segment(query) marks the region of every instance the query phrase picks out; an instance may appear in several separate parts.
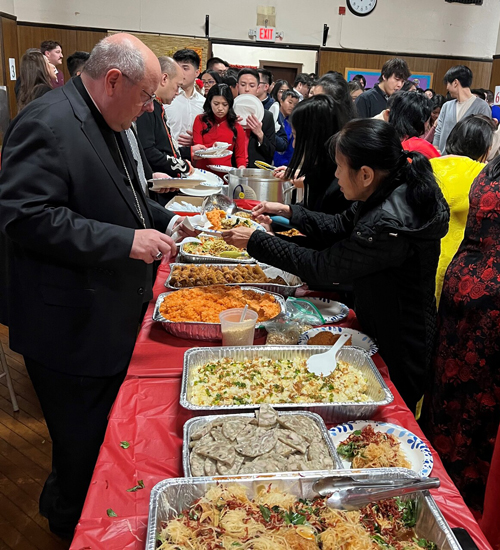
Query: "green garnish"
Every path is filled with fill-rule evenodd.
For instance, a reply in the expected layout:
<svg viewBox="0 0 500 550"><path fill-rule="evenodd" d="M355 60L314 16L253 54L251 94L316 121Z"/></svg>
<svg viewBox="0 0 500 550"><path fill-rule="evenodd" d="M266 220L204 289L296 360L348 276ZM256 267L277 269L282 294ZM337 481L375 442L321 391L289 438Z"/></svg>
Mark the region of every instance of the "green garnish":
<svg viewBox="0 0 500 550"><path fill-rule="evenodd" d="M123 449L128 449L130 447L130 443L127 441L122 441L121 440L120 445Z"/></svg>
<svg viewBox="0 0 500 550"><path fill-rule="evenodd" d="M108 510L107 508L107 513L108 517L118 517L116 513L110 508Z"/></svg>
<svg viewBox="0 0 500 550"><path fill-rule="evenodd" d="M259 505L259 508L263 517L263 518L267 523L270 519L271 515L271 511L266 507L262 505Z"/></svg>
<svg viewBox="0 0 500 550"><path fill-rule="evenodd" d="M356 430L353 432L353 436L354 435L358 436L362 434L362 431L360 430Z"/></svg>
<svg viewBox="0 0 500 550"><path fill-rule="evenodd" d="M138 481L137 485L129 489L127 489L127 492L136 492L137 490L144 489L145 487L143 480L138 480Z"/></svg>
<svg viewBox="0 0 500 550"><path fill-rule="evenodd" d="M285 513L284 516L285 522L288 524L297 525L301 525L305 524L306 520L306 519L305 515L304 515L299 512L294 512L290 511Z"/></svg>

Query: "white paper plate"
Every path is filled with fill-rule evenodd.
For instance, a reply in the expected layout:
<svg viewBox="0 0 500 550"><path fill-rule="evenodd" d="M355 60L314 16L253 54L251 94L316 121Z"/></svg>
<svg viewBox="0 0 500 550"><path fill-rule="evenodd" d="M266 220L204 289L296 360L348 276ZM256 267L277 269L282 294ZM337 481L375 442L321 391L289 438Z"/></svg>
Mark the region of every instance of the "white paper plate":
<svg viewBox="0 0 500 550"><path fill-rule="evenodd" d="M247 117L250 115L255 115L259 121L263 120L265 111L262 102L255 96L251 94L243 94L236 97L234 101L233 108L234 112L243 119L239 123L245 126Z"/></svg>
<svg viewBox="0 0 500 550"><path fill-rule="evenodd" d="M194 188L180 189L180 192L185 195L192 196L203 197L219 193L221 192L222 187L218 187L216 188L199 186L199 187Z"/></svg>
<svg viewBox="0 0 500 550"><path fill-rule="evenodd" d="M194 186L200 185L204 183L204 179L194 178L163 178L159 179L151 179L147 182L153 184L150 190L155 191L166 188L192 188L194 184Z"/></svg>
<svg viewBox="0 0 500 550"><path fill-rule="evenodd" d="M231 166L221 165L208 165L208 169L209 168L212 170L224 173L227 173L234 169L235 168Z"/></svg>
<svg viewBox="0 0 500 550"><path fill-rule="evenodd" d="M325 326L308 330L299 337L298 345L307 345L310 338L311 338L320 332L328 331L334 334L349 333L352 337L352 346L363 350L370 356L374 355L378 350L378 349L374 341L366 335L356 330L342 327L337 327Z"/></svg>
<svg viewBox="0 0 500 550"><path fill-rule="evenodd" d="M339 302L325 298L315 297L305 297L306 300L310 302L321 312L326 324L338 322L346 318L349 312L349 308L345 305Z"/></svg>
<svg viewBox="0 0 500 550"><path fill-rule="evenodd" d="M336 448L352 434L355 430L361 430L368 425L372 425L375 432L382 432L390 434L397 438L400 442L400 447L406 456L411 465L411 469L422 477L428 477L432 471L433 467L433 458L428 446L421 439L411 432L400 426L390 423L371 421L352 421L337 426L329 430L330 436ZM350 469L352 464L340 457L345 468Z"/></svg>
<svg viewBox="0 0 500 550"><path fill-rule="evenodd" d="M228 157L232 155L232 151L228 150L221 153L208 153L204 150L198 150L200 151L195 151L194 155L203 159L213 159L224 158Z"/></svg>

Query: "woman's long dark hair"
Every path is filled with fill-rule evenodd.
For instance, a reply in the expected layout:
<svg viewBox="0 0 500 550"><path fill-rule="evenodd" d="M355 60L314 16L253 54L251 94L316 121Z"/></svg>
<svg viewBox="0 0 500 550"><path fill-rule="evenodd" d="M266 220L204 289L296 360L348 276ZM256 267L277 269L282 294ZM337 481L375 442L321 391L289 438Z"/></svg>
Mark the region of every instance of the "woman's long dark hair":
<svg viewBox="0 0 500 550"><path fill-rule="evenodd" d="M202 131L202 135L209 132L215 122L216 118L213 112L211 104L212 99L216 96L222 96L228 102L229 108L226 119L230 128L232 129L235 140L237 136L237 132L236 128L237 116L233 109L234 100L232 92L230 88L227 84L216 84L209 89L204 106L204 113L202 116L202 121L206 123L206 127Z"/></svg>
<svg viewBox="0 0 500 550"><path fill-rule="evenodd" d="M51 85L48 69L48 65L42 53L36 51L25 53L22 58L20 65L20 79L21 83L18 95L18 110L20 111L32 101L41 95L42 91Z"/></svg>
<svg viewBox="0 0 500 550"><path fill-rule="evenodd" d="M352 119L357 117L357 113L355 105L352 100L347 82L341 74L335 71L332 71L322 76L316 83L317 86L321 86L326 94L331 96L338 104L340 108L339 115L339 120L341 128Z"/></svg>
<svg viewBox="0 0 500 550"><path fill-rule="evenodd" d="M295 146L292 158L285 174L285 178L293 178L297 169L300 169L299 176L306 175L319 167L328 170L334 170L331 157L328 152L327 141L342 128L340 120L344 117L340 107L331 96L321 94L299 102L290 116L290 122L295 132Z"/></svg>
<svg viewBox="0 0 500 550"><path fill-rule="evenodd" d="M424 134L426 127L426 122L430 119L433 108L431 100L427 98L424 94L417 94L414 92L407 91L394 93L391 103L389 115L389 122L395 129L401 141L407 139L414 137L419 137Z"/></svg>
<svg viewBox="0 0 500 550"><path fill-rule="evenodd" d="M383 196L384 192L388 194L401 185L407 183L406 199L416 214L427 220L433 217L437 209L439 202L443 200L441 192L438 186L429 160L420 153L403 151L400 140L393 126L383 121L374 119L357 119L348 123L331 142L331 151L332 157L338 151L346 158L352 170L357 171L363 166L368 166L374 170L387 174L377 189Z"/></svg>
<svg viewBox="0 0 500 550"><path fill-rule="evenodd" d="M273 89L270 94L273 99L279 103L281 103L280 102L282 98L281 97L280 90L285 84L287 88L291 90L292 88L288 82L289 81L283 80L277 80L274 85Z"/></svg>

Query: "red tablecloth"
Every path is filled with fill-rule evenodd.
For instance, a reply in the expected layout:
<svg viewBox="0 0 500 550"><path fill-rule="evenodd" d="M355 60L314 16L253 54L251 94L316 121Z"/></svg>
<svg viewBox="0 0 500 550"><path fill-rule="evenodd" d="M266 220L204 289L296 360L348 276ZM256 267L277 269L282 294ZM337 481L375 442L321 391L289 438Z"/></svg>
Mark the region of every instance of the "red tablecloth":
<svg viewBox="0 0 500 550"><path fill-rule="evenodd" d="M145 544L150 491L155 484L166 478L183 476L182 465L182 429L185 421L193 415L179 405L183 353L187 348L205 344L200 342L182 341L167 334L162 327L149 321L153 306L151 304L139 335L127 378L120 391L110 416L110 420L83 511L71 548L75 550L142 550ZM465 527L481 550L492 550L448 475L433 448L434 468L432 475L440 478L442 487L431 492L450 526ZM395 397L394 402L378 411L373 419L396 423L412 431L428 443L417 423L388 377L386 366L378 354L373 358ZM159 270L154 297L160 292L168 270L168 265L162 265ZM137 484L138 480L144 480L145 489L130 493L126 491ZM129 441L130 447L124 450L120 445L120 441ZM117 514L116 518L107 517L109 507Z"/></svg>

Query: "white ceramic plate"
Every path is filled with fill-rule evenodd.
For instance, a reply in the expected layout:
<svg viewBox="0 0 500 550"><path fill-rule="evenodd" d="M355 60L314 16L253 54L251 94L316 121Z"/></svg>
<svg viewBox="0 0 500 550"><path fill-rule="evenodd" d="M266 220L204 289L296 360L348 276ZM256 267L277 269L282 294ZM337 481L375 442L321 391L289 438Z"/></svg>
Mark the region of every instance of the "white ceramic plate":
<svg viewBox="0 0 500 550"><path fill-rule="evenodd" d="M421 439L411 432L400 426L394 424L374 421L352 421L337 426L329 430L330 436L336 448L352 434L355 430L361 430L368 425L372 425L375 432L382 432L393 435L400 441L400 447L406 456L407 460L411 463L411 469L422 477L428 477L432 471L433 467L433 458L428 446ZM351 463L340 457L345 468L351 468Z"/></svg>
<svg viewBox="0 0 500 550"><path fill-rule="evenodd" d="M208 165L209 168L215 171L221 172L223 173L227 173L234 169L235 168L231 166L219 165Z"/></svg>
<svg viewBox="0 0 500 550"><path fill-rule="evenodd" d="M298 345L307 345L310 338L311 338L320 332L328 331L336 334L349 333L352 337L352 346L363 350L370 356L374 355L378 350L378 349L374 341L366 335L356 330L342 327L337 327L325 326L308 330L299 337Z"/></svg>
<svg viewBox="0 0 500 550"><path fill-rule="evenodd" d="M218 230L210 229L207 230L200 226L195 226L194 228L199 231L203 231L208 233L211 234L218 235L222 234L222 232ZM253 228L256 230L261 231L265 231L265 228L261 225L253 220L248 220ZM237 218L239 217L236 215L228 215L226 219Z"/></svg>
<svg viewBox="0 0 500 550"><path fill-rule="evenodd" d="M254 115L261 121L263 120L265 111L262 102L255 96L251 94L243 94L236 97L234 101L233 108L234 112L243 119L239 123L245 126L247 117L250 115Z"/></svg>

